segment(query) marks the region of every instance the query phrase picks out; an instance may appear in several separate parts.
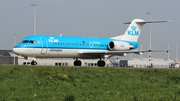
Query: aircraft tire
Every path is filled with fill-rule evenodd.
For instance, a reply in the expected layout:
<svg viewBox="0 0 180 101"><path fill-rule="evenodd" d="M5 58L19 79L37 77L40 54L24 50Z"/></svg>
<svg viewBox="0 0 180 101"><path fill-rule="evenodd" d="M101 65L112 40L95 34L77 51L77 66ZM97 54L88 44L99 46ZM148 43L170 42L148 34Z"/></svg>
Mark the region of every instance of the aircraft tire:
<svg viewBox="0 0 180 101"><path fill-rule="evenodd" d="M104 67L105 65L105 61L101 60L100 59L97 63L98 67Z"/></svg>
<svg viewBox="0 0 180 101"><path fill-rule="evenodd" d="M31 65L37 65L37 62L33 60L31 63Z"/></svg>
<svg viewBox="0 0 180 101"><path fill-rule="evenodd" d="M76 60L75 62L74 60L74 66L81 66L82 64L80 60Z"/></svg>

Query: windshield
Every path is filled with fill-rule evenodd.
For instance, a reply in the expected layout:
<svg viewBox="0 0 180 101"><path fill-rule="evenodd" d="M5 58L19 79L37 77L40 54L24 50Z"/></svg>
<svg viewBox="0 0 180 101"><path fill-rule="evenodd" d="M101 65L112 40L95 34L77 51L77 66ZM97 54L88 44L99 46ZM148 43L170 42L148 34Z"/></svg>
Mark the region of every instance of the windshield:
<svg viewBox="0 0 180 101"><path fill-rule="evenodd" d="M36 41L32 40L30 40L29 43L34 44L36 44Z"/></svg>
<svg viewBox="0 0 180 101"><path fill-rule="evenodd" d="M36 41L34 40L24 40L20 43L25 43L36 44Z"/></svg>
<svg viewBox="0 0 180 101"><path fill-rule="evenodd" d="M22 43L29 43L29 40L23 40Z"/></svg>

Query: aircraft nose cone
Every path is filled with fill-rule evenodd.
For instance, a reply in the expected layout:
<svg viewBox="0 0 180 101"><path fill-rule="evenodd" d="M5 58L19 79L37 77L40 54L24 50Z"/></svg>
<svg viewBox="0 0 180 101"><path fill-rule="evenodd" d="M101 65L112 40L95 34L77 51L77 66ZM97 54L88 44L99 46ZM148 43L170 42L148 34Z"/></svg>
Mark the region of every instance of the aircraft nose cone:
<svg viewBox="0 0 180 101"><path fill-rule="evenodd" d="M13 52L18 55L20 55L20 52L18 48L13 48Z"/></svg>

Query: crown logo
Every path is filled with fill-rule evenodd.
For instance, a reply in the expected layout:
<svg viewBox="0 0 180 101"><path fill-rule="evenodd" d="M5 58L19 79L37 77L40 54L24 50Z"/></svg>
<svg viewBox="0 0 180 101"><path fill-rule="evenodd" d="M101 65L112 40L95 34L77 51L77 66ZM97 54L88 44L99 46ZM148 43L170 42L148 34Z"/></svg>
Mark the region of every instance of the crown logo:
<svg viewBox="0 0 180 101"><path fill-rule="evenodd" d="M133 25L132 27L131 25L131 29L134 31L135 31L137 27Z"/></svg>

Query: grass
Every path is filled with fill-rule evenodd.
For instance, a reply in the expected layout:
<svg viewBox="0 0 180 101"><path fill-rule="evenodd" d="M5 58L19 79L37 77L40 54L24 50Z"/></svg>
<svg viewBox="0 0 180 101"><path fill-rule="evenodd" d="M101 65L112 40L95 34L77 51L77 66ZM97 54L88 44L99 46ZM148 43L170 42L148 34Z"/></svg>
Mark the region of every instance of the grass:
<svg viewBox="0 0 180 101"><path fill-rule="evenodd" d="M72 67L36 66L18 66L0 65L0 100L5 101L180 101L180 69L160 69L146 68L142 69L128 68L108 68Z"/></svg>

